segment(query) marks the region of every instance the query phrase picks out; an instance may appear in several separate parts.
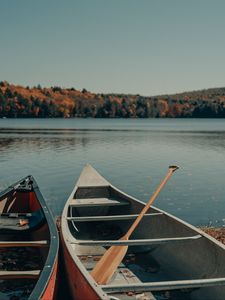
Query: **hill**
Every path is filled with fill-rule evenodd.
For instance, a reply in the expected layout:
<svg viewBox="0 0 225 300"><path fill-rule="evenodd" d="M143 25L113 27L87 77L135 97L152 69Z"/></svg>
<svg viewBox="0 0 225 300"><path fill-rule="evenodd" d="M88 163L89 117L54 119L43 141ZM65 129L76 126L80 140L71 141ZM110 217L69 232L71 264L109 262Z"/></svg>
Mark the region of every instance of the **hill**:
<svg viewBox="0 0 225 300"><path fill-rule="evenodd" d="M42 88L40 85L36 87L26 87L10 84L3 80L0 84L0 117L16 118L41 117L82 117L105 118L163 118L168 117L172 118L191 117L201 118L208 117L216 117L218 118L225 117L225 88L218 88L187 92L171 95L163 95L151 97L146 97L139 95L115 94L98 94L92 93L84 89L80 91L73 88L64 88L58 87Z"/></svg>

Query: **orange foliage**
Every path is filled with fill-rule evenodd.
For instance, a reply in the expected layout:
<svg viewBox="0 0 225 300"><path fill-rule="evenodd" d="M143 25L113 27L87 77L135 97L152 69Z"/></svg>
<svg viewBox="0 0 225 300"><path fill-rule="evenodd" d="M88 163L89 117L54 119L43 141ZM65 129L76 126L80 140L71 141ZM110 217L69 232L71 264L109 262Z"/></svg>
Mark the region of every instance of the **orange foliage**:
<svg viewBox="0 0 225 300"><path fill-rule="evenodd" d="M123 117L138 117L142 118L155 117L225 117L225 88L220 88L169 95L150 97L145 97L138 95L112 94L94 94L84 89L80 91L73 88L67 89L58 87L42 88L40 86L31 88L10 84L6 82L0 82L0 117L87 117L100 117L104 118Z"/></svg>

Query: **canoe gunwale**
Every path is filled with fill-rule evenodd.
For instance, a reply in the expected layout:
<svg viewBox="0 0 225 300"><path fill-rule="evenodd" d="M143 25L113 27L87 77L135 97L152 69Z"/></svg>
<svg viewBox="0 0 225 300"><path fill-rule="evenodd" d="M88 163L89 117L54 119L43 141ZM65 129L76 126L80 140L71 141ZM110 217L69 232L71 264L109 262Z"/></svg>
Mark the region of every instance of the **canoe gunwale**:
<svg viewBox="0 0 225 300"><path fill-rule="evenodd" d="M52 214L51 213L47 206L43 196L40 191L36 181L32 175L28 175L10 186L0 193L0 198L12 191L15 190L18 185L25 180L30 179L32 182L32 190L35 194L39 203L40 203L42 209L47 223L50 235L48 255L46 259L45 264L42 270L35 286L28 299L29 300L37 299L41 299L47 287L52 274L54 270L54 266L56 265L58 258L59 241L58 234L55 223L54 223Z"/></svg>

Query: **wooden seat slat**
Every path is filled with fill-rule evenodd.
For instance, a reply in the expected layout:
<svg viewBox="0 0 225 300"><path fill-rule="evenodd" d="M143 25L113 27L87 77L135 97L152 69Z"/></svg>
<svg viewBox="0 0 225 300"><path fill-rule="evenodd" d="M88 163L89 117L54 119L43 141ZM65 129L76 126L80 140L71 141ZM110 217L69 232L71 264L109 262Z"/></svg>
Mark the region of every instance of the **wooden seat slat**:
<svg viewBox="0 0 225 300"><path fill-rule="evenodd" d="M48 246L49 242L46 240L41 240L37 241L0 241L0 248L17 247L44 247Z"/></svg>
<svg viewBox="0 0 225 300"><path fill-rule="evenodd" d="M5 279L9 279L26 278L38 278L40 274L41 271L39 270L32 270L30 271L0 271L0 278L1 280Z"/></svg>

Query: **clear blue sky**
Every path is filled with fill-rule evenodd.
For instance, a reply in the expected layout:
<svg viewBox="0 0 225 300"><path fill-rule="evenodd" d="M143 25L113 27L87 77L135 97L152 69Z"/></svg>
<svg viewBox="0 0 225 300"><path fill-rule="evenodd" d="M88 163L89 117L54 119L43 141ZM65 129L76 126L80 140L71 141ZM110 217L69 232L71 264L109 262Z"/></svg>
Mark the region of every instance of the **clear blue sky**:
<svg viewBox="0 0 225 300"><path fill-rule="evenodd" d="M0 15L0 80L6 80L13 83L32 86L39 84L43 86L50 86L57 85L65 87L85 88L95 92L117 92L147 95L153 95L214 87L225 86L225 1L213 0L82 0L5 0L1 2Z"/></svg>

